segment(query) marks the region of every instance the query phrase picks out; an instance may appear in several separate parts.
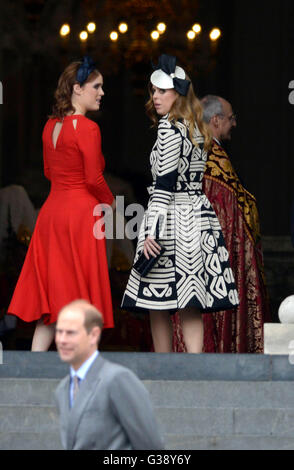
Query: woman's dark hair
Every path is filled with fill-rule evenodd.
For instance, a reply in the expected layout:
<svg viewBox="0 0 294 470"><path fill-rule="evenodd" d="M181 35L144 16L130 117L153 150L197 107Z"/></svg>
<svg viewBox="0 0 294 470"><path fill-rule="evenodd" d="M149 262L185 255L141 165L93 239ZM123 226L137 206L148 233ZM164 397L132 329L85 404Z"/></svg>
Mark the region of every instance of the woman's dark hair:
<svg viewBox="0 0 294 470"><path fill-rule="evenodd" d="M63 118L65 115L76 112L71 100L73 91L74 84L78 84L77 78L76 80L78 70L82 63L81 61L73 62L64 70L59 79L57 88L54 95L55 99L55 102L52 109L52 114L48 117L53 118ZM86 83L90 82L100 75L100 72L96 69L89 74L87 80L83 83L83 87Z"/></svg>

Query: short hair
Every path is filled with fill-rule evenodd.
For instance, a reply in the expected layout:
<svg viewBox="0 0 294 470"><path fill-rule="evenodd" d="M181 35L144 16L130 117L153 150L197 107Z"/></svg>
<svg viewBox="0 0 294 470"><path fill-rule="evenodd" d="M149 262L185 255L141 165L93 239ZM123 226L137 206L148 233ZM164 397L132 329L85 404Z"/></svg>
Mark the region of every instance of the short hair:
<svg viewBox="0 0 294 470"><path fill-rule="evenodd" d="M218 96L212 95L207 95L203 98L202 98L201 102L203 109L203 119L205 123L209 124L213 116L222 115L224 113L221 101Z"/></svg>
<svg viewBox="0 0 294 470"><path fill-rule="evenodd" d="M88 334L92 331L93 328L97 326L101 329L103 328L103 317L101 313L94 306L89 304L84 310L85 318L84 325L86 330Z"/></svg>
<svg viewBox="0 0 294 470"><path fill-rule="evenodd" d="M97 326L101 329L103 328L103 316L96 307L89 302L83 299L78 299L73 301L61 309L60 313L66 309L77 308L84 313L84 326L88 334L92 331L93 328Z"/></svg>

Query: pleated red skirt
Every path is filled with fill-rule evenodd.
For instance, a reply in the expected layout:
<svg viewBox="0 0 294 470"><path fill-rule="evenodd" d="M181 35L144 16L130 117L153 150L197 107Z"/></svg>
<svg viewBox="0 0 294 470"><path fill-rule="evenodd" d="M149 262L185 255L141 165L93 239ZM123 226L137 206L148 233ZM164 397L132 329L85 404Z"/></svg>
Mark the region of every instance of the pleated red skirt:
<svg viewBox="0 0 294 470"><path fill-rule="evenodd" d="M76 299L83 299L87 300L97 307L104 317L104 328L114 327L108 267L106 253L105 239L98 240L94 237L93 230L97 217L93 216L93 210L98 201L85 189L52 190L40 212L24 264L7 313L15 315L28 323L43 317L45 325L56 322L58 313L63 306Z"/></svg>

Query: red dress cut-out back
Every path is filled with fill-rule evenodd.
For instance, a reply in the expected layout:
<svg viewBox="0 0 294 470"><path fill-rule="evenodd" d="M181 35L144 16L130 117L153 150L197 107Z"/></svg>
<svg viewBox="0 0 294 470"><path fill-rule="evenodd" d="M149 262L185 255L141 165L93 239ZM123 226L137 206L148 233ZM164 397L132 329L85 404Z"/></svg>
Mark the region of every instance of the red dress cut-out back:
<svg viewBox="0 0 294 470"><path fill-rule="evenodd" d="M105 163L101 148L101 137L98 125L83 115L73 115L64 117L55 147L52 142L53 131L58 119L48 119L43 131L44 174L51 182L51 191L40 211L24 264L7 313L15 315L28 323L43 317L45 325L54 323L61 308L75 299L85 299L95 305L103 315L105 328L113 327L113 314L106 252L105 239L95 239L93 232L93 228L98 219L93 213L94 207L99 203L112 204L113 196L104 179L103 174ZM72 121L77 120L75 129Z"/></svg>

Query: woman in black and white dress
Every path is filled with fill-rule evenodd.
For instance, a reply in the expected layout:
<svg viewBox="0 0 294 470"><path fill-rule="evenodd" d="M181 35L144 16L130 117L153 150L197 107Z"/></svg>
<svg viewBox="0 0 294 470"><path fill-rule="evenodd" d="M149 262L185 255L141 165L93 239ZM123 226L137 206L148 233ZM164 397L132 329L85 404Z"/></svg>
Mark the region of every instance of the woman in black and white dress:
<svg viewBox="0 0 294 470"><path fill-rule="evenodd" d="M170 315L179 311L183 336L187 352L192 353L201 353L203 345L203 327L202 314L230 309L238 306L238 296L219 222L208 200L202 191L202 180L206 162L207 152L211 142L209 133L202 119L202 108L194 93L192 84L181 67L176 66L176 57L165 55L159 57L158 68L151 74L150 99L147 105L147 112L153 121L158 124L157 139L152 150L150 158L153 185L147 189L150 195L147 209L139 233L135 258L135 262L143 251L147 258L160 254L160 248L155 239L166 249L145 277L141 277L134 268L132 268L121 306L128 310L150 312L151 329L155 352L172 352L172 323Z"/></svg>

